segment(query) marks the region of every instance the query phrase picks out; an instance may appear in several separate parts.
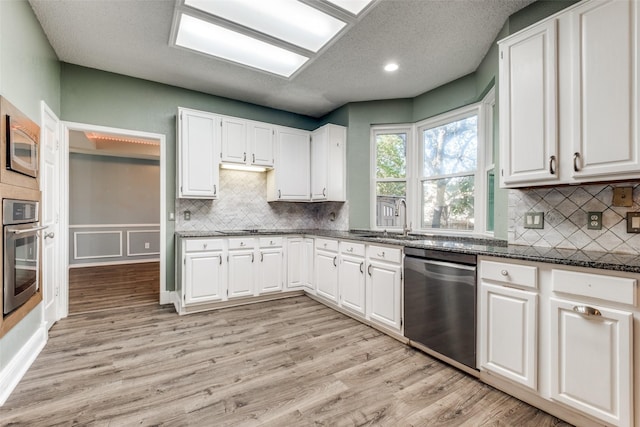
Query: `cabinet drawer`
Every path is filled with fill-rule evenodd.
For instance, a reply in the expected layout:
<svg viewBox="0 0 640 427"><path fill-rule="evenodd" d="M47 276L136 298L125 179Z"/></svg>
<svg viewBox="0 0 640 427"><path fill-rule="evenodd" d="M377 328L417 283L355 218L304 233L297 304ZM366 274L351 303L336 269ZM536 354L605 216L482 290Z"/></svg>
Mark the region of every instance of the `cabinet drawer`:
<svg viewBox="0 0 640 427"><path fill-rule="evenodd" d="M260 248L271 247L282 247L283 243L283 238L281 237L261 237L259 240L259 244Z"/></svg>
<svg viewBox="0 0 640 427"><path fill-rule="evenodd" d="M185 241L185 252L202 251L210 251L223 250L223 240L219 239L189 239Z"/></svg>
<svg viewBox="0 0 640 427"><path fill-rule="evenodd" d="M515 285L521 287L537 289L537 267L516 264L486 261L481 261L480 266L480 277L483 279Z"/></svg>
<svg viewBox="0 0 640 427"><path fill-rule="evenodd" d="M315 248L337 252L338 250L338 241L334 240L318 238L316 238L315 241Z"/></svg>
<svg viewBox="0 0 640 427"><path fill-rule="evenodd" d="M228 239L229 249L239 249L254 248L255 246L255 240L256 239L247 237L245 238L230 238Z"/></svg>
<svg viewBox="0 0 640 427"><path fill-rule="evenodd" d="M389 262L397 263L401 263L402 259L402 250L397 248L392 248L380 246L372 245L368 245L368 255L370 259L376 259Z"/></svg>
<svg viewBox="0 0 640 427"><path fill-rule="evenodd" d="M631 278L625 278L596 274L554 269L552 272L552 291L581 296L590 297L608 301L632 305L635 305L636 289L636 280Z"/></svg>
<svg viewBox="0 0 640 427"><path fill-rule="evenodd" d="M340 252L344 254L355 255L365 257L365 246L364 244L342 241L340 244Z"/></svg>

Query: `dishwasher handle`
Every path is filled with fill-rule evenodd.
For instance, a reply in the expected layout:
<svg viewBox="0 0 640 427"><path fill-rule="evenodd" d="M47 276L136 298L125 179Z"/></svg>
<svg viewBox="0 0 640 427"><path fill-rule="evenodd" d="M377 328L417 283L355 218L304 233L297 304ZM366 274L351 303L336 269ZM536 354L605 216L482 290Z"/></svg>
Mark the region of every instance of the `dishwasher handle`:
<svg viewBox="0 0 640 427"><path fill-rule="evenodd" d="M471 271L475 271L477 266L473 266L467 265L454 263L441 261L437 261L425 259L420 259L420 262L427 264L446 267L457 269L461 269Z"/></svg>

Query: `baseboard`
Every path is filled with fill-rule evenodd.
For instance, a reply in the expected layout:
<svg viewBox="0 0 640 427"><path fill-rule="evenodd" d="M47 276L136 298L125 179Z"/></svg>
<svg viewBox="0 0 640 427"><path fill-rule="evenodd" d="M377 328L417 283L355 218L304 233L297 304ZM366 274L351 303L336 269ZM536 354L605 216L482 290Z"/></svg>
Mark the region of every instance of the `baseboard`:
<svg viewBox="0 0 640 427"><path fill-rule="evenodd" d="M150 259L132 260L112 261L96 262L92 263L70 264L68 268L77 268L94 267L103 266L118 265L131 264L146 263L159 262L161 258L154 258Z"/></svg>
<svg viewBox="0 0 640 427"><path fill-rule="evenodd" d="M0 406L4 405L7 400L14 389L20 381L46 344L48 336L44 322L20 350L11 360L7 366L0 372Z"/></svg>

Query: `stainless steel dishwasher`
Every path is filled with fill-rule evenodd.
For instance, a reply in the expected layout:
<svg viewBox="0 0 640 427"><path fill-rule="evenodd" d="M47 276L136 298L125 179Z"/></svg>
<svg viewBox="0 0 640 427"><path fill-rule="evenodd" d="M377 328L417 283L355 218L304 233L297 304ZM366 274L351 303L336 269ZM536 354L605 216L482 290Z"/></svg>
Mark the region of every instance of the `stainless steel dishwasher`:
<svg viewBox="0 0 640 427"><path fill-rule="evenodd" d="M406 247L404 265L404 333L407 338L447 357L476 370L476 256L450 252Z"/></svg>

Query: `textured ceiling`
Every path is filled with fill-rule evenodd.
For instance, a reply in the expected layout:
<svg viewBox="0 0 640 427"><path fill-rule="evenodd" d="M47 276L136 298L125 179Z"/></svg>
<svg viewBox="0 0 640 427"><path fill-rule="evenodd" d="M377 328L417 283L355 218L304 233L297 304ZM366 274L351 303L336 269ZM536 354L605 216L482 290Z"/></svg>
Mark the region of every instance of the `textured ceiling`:
<svg viewBox="0 0 640 427"><path fill-rule="evenodd" d="M49 40L60 60L69 63L131 76L307 115L318 117L348 102L413 97L470 73L476 69L508 17L534 0L381 0L357 23L310 64L289 80L169 46L172 22L177 0L29 0ZM397 61L401 69L392 74L385 73L381 67L389 60Z"/></svg>

